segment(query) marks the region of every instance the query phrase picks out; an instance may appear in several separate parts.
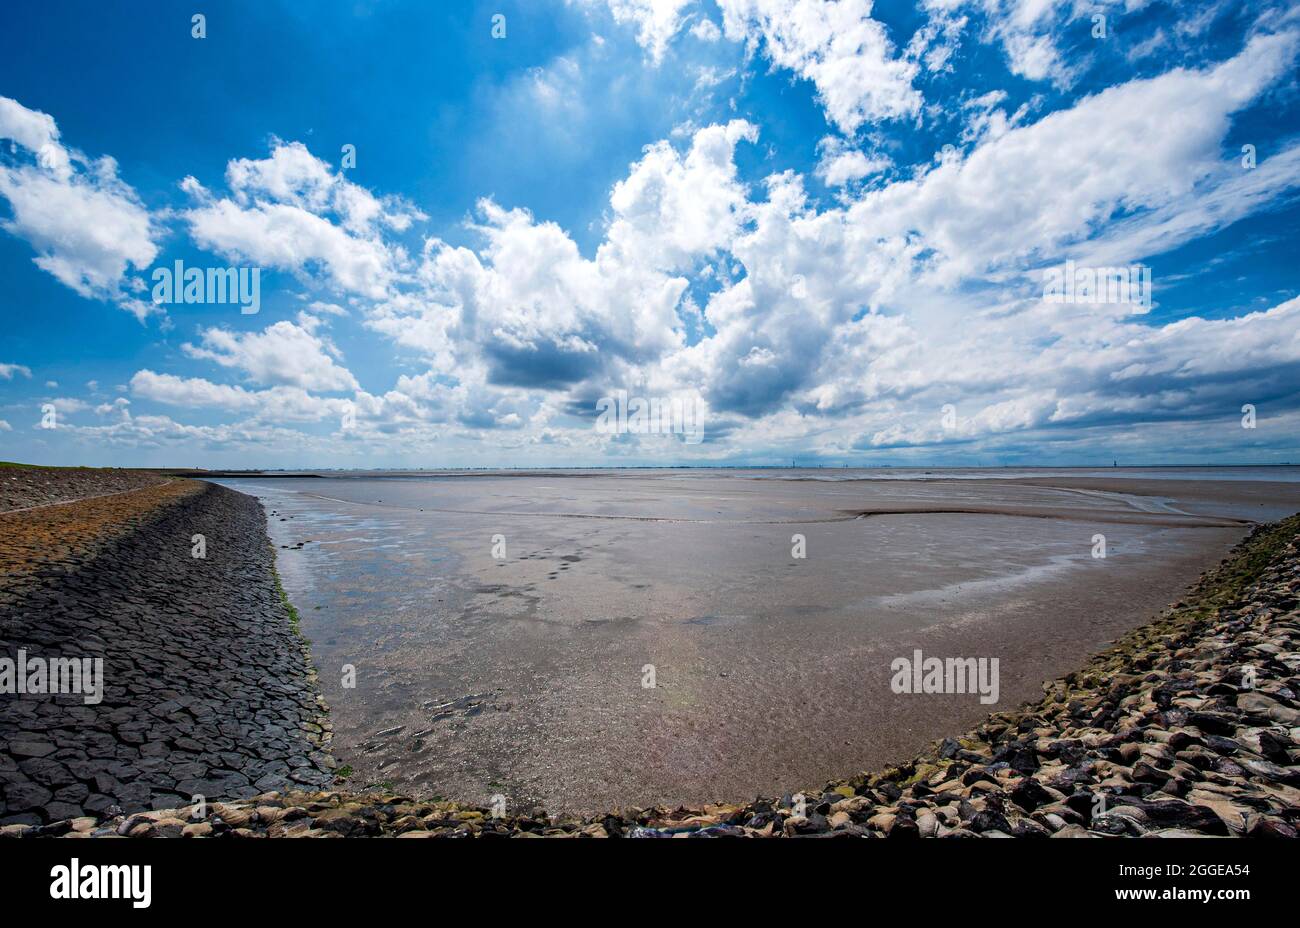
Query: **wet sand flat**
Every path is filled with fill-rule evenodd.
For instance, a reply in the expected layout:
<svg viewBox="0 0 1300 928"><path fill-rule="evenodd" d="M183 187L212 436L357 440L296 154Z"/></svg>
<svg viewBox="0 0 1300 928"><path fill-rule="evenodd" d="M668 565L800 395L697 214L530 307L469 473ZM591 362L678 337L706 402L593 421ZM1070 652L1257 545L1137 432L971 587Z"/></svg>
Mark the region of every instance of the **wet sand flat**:
<svg viewBox="0 0 1300 928"><path fill-rule="evenodd" d="M1063 673L1173 600L1257 520L1300 509L1296 469L1277 468L1248 479L1200 472L1173 478L1139 471L953 475L796 472L656 471L222 480L264 500L286 588L303 617L335 726L335 754L355 769L353 784L386 783L420 794L582 811L618 805L736 800L823 781L897 760L998 710L1038 695L1042 681ZM990 707L973 695L899 695L890 690L890 662L919 648L926 656L998 658L1001 701ZM355 688L342 686L344 664L356 668ZM1093 557L1097 534L1105 534L1106 558ZM803 535L806 557L792 557L795 535Z"/></svg>

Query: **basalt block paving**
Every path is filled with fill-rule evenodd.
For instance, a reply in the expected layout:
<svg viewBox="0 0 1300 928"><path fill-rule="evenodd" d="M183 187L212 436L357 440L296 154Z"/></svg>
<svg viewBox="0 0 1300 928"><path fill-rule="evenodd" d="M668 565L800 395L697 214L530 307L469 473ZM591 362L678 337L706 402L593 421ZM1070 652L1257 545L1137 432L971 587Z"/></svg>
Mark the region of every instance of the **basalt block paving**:
<svg viewBox="0 0 1300 928"><path fill-rule="evenodd" d="M24 578L39 572L47 583L56 583L58 577L75 571L102 550L106 544L139 529L153 520L157 509L166 504L198 493L205 485L194 481L160 481L145 488L114 492L101 488L101 493L70 504L54 504L24 511L0 512L0 591L15 594L26 588Z"/></svg>
<svg viewBox="0 0 1300 928"><path fill-rule="evenodd" d="M107 468L50 468L21 466L0 466L0 512L43 506L108 494L114 494L161 484L166 481L166 477L152 472Z"/></svg>
<svg viewBox="0 0 1300 928"><path fill-rule="evenodd" d="M0 657L103 659L102 701L91 705L80 694L0 694L0 825L37 825L84 816L101 817L194 803L232 801L272 790L320 788L332 783L331 730L303 639L293 629L274 574L274 554L266 539L264 514L255 499L209 483L174 481L137 491L0 516ZM195 535L203 535L202 557L196 557Z"/></svg>

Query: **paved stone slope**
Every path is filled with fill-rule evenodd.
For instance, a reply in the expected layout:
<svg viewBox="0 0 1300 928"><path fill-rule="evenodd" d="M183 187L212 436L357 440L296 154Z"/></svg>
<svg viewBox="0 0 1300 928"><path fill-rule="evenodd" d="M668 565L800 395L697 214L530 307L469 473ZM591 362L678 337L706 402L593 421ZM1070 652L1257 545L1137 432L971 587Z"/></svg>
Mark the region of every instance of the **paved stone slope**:
<svg viewBox="0 0 1300 928"><path fill-rule="evenodd" d="M72 504L47 506L23 511L0 512L0 592L17 594L29 575L40 572L44 582L53 583L59 575L73 573L114 539L127 535L151 520L157 507L198 493L204 485L196 482L177 480L131 491L92 496Z"/></svg>
<svg viewBox="0 0 1300 928"><path fill-rule="evenodd" d="M59 503L104 494L111 494L161 484L167 478L151 472L104 468L53 468L22 466L0 466L0 512Z"/></svg>
<svg viewBox="0 0 1300 928"><path fill-rule="evenodd" d="M550 817L541 809L496 817L493 810L395 795L294 791L212 806L197 820L185 808L103 819L83 816L40 828L13 826L0 831L11 836L110 836L324 837L394 835L403 837L614 836L649 837L1055 837L1204 836L1295 837L1300 810L1300 516L1258 529L1179 603L1093 660L1085 669L1046 686L1043 701L993 716L962 738L947 739L925 755L896 768L831 784L807 795L696 809L626 809L583 819Z"/></svg>
<svg viewBox="0 0 1300 928"><path fill-rule="evenodd" d="M130 493L0 516L0 657L68 657L104 659L103 702L88 706L80 695L0 695L0 824L37 824L84 815L102 816L186 804L199 794L210 802L251 796L270 789L322 787L332 782L328 724L302 640L293 629L275 577L262 511L255 499L215 485L178 481ZM195 534L205 535L206 558L193 557Z"/></svg>

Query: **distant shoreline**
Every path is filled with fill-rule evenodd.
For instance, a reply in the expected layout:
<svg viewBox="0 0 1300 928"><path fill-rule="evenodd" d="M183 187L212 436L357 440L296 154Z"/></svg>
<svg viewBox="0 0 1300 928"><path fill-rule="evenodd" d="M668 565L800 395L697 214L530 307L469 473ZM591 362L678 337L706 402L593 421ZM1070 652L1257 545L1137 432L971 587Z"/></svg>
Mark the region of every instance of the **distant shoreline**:
<svg viewBox="0 0 1300 928"><path fill-rule="evenodd" d="M1233 470L1279 468L1300 468L1300 464L1284 463L1258 464L1124 465L1116 467L1105 465L1005 465L982 466L946 465L817 465L792 467L784 465L594 465L563 467L527 467L417 468L333 469L203 470L143 468L171 475L193 477L341 477L353 475L370 476L510 475L525 474L532 476L580 474L584 472L649 471L749 471L874 471L885 470L909 472L942 471L1057 471L1212 470Z"/></svg>

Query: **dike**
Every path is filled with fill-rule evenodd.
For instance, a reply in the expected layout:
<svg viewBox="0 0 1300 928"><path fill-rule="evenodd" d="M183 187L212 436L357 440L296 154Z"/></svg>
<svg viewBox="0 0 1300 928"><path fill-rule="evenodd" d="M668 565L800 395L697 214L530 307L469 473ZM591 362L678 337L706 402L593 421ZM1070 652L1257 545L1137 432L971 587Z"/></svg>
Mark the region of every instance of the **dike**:
<svg viewBox="0 0 1300 928"><path fill-rule="evenodd" d="M10 830L78 818L103 819L145 810L247 798L272 790L324 788L333 782L329 724L304 642L292 626L289 608L280 591L262 509L256 499L213 484L174 480L57 505L0 513L0 657L15 663L21 650L28 662L75 658L85 670L102 660L102 702L84 694L0 694L0 825Z"/></svg>

